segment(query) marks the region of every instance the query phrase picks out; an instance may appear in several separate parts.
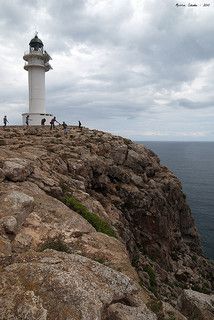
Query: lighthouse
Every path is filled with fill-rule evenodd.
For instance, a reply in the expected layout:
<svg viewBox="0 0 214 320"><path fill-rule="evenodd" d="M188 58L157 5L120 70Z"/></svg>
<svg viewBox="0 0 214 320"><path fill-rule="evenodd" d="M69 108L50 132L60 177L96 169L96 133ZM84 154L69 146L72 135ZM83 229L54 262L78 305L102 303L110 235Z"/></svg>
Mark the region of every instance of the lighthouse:
<svg viewBox="0 0 214 320"><path fill-rule="evenodd" d="M50 55L44 50L44 46L42 41L38 37L37 32L34 37L29 44L29 51L24 54L23 58L26 62L25 63L24 68L28 73L29 98L29 112L22 114L22 121L24 125L26 122L26 117L29 116L29 125L40 125L42 119L46 118L46 124L49 124L53 116L52 114L47 114L45 104L45 73L52 69L51 65L48 63L51 59Z"/></svg>

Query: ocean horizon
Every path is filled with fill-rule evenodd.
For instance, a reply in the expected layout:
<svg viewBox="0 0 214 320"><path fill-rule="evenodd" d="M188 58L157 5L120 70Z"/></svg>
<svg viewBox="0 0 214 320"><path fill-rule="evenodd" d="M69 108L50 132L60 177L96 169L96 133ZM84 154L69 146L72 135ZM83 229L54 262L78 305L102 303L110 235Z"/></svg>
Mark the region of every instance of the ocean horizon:
<svg viewBox="0 0 214 320"><path fill-rule="evenodd" d="M182 184L183 191L186 195L187 202L191 209L199 234L204 254L210 259L214 260L214 142L210 141L136 141L137 143L144 144L144 146L150 149L159 156L161 164L166 166L178 177Z"/></svg>

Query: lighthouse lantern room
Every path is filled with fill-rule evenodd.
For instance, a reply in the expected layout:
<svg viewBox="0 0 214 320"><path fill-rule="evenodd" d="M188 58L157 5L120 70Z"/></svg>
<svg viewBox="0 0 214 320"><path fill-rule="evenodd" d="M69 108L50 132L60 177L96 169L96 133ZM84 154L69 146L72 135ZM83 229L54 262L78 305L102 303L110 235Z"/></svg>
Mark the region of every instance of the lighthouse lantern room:
<svg viewBox="0 0 214 320"><path fill-rule="evenodd" d="M29 125L41 125L41 120L45 118L48 125L53 116L52 114L47 114L45 106L45 72L47 72L52 68L48 61L52 59L50 56L43 48L43 43L38 37L36 33L34 38L30 41L29 46L29 51L24 54L23 58L26 62L24 68L28 73L29 97L29 112L22 114L22 120L24 125L26 122L26 117L29 116Z"/></svg>

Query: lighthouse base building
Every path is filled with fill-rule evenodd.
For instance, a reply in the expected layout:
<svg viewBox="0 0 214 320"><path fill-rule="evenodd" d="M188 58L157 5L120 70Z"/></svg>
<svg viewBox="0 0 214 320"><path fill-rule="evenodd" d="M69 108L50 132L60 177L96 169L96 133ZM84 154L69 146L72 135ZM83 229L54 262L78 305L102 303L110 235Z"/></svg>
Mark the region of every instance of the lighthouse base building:
<svg viewBox="0 0 214 320"><path fill-rule="evenodd" d="M45 118L46 120L45 125L50 125L50 122L53 117L53 114L31 113L23 113L22 116L22 124L25 125L26 125L26 119L29 114L29 124L30 126L35 125L33 126L41 125L41 120Z"/></svg>
<svg viewBox="0 0 214 320"><path fill-rule="evenodd" d="M36 34L34 38L30 41L29 46L29 51L24 54L23 58L26 62L24 68L28 73L29 97L29 112L23 113L22 118L23 125L27 124L25 123L27 118L29 125L41 125L42 119L46 118L46 124L50 124L51 119L53 118L53 114L46 113L45 102L45 73L52 69L51 64L50 66L49 61L51 58L47 52L43 48L43 44Z"/></svg>

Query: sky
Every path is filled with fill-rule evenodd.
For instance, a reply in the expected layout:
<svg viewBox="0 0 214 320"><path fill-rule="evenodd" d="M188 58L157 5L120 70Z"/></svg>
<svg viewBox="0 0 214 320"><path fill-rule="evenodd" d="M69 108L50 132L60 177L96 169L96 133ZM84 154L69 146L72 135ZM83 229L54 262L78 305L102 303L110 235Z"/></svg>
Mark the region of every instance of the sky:
<svg viewBox="0 0 214 320"><path fill-rule="evenodd" d="M54 69L46 73L46 111L54 114L60 122L65 121L76 126L79 119L85 127L106 131L138 141L152 140L175 141L214 141L214 0L201 1L147 0L9 0L0 0L0 74L1 78L0 95L0 116L7 115L10 124L21 124L21 114L28 111L28 80L27 73L23 68L24 64L23 55L29 48L29 43L37 30L39 38L44 42L44 49L52 56L51 64ZM197 6L188 6L188 4L197 4Z"/></svg>

